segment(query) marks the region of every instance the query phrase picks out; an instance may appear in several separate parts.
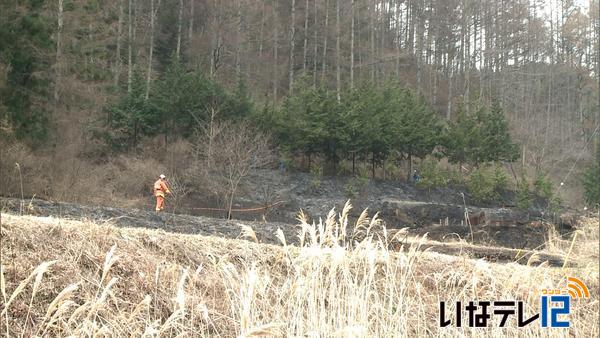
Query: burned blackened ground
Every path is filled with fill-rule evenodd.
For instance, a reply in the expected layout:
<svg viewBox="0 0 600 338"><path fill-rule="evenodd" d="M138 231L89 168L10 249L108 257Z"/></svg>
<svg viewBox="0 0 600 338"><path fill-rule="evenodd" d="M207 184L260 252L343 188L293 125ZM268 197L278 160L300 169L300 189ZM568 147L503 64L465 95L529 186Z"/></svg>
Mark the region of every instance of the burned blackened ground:
<svg viewBox="0 0 600 338"><path fill-rule="evenodd" d="M451 243L463 240L476 245L519 250L541 248L547 239L548 228L553 226L540 210L523 210L505 206L510 204L508 198L495 207L474 204L469 196L460 187L421 190L410 184L395 182L371 180L357 187L349 187L357 182L347 178L315 178L308 174L299 173L283 175L271 170L260 170L252 173L236 200L234 208L243 209L277 204L273 207L245 212L234 212L235 220L224 220L221 213L198 208L219 208L191 195L175 208L167 202L167 212L158 215L153 212L153 201L149 198L146 208L132 209L71 204L32 199L23 201L16 199L0 199L3 212L20 213L76 219L87 219L96 222L111 224L121 227L140 227L158 229L171 232L239 238L243 224L249 226L255 231L258 242L280 244L275 234L278 229L282 230L288 243L298 243L298 214L301 209L313 222L326 217L333 207L339 213L348 199L354 204L350 219L356 219L364 209L368 207L370 215L377 214L391 233L404 228L407 235L414 237L426 234L432 240ZM571 230L564 227L555 228L566 235ZM470 219L470 226L464 221Z"/></svg>
<svg viewBox="0 0 600 338"><path fill-rule="evenodd" d="M411 234L420 235L428 233L430 238L443 241L471 238L471 233L475 242L512 248L535 248L541 246L545 241L546 228L529 226L530 222L552 219L538 209L524 210L512 207L514 196L510 193L505 193L495 206L476 203L469 195L464 187L447 187L431 189L420 189L409 183L394 181L368 180L363 182L345 177L317 177L304 173L296 173L281 175L278 171L266 170L255 170L247 180L236 206L241 209L256 206L269 205L275 202L282 202L278 206L267 210L265 217L270 221L295 224L298 211L302 210L312 218L325 217L334 206L338 212L342 209L346 201L350 199L354 207L352 215L355 219L367 207L372 215L377 212L389 229L409 228ZM236 218L250 220L261 220L265 211L246 212L233 213ZM215 216L215 214L194 209L206 202L195 202L192 197L185 206L193 214ZM477 222L472 221L472 228L465 225L465 208L469 217L484 212L486 218ZM560 227L561 232L569 231L564 227Z"/></svg>
<svg viewBox="0 0 600 338"><path fill-rule="evenodd" d="M82 205L76 204L45 201L37 199L27 200L21 206L21 199L0 199L3 212L9 212L15 214L23 213L29 215L58 217L67 219L88 220L98 223L114 224L119 227L139 227L153 229L159 229L170 232L190 234L196 234L229 238L236 238L240 237L241 224L247 225L253 228L259 240L268 243L277 243L275 232L279 226L290 237L293 233L293 227L288 224L274 222L268 223L249 221L226 220L222 219L182 214L163 213L159 214L149 210L131 209Z"/></svg>
<svg viewBox="0 0 600 338"><path fill-rule="evenodd" d="M249 226L254 230L258 243L282 244L275 234L279 228L283 232L288 244L298 244L298 227L292 223L227 220L207 217L165 213L158 215L152 211L92 206L53 202L34 199L22 201L18 199L0 199L3 213L21 214L93 221L95 223L121 227L139 227L162 230L175 233L196 234L229 238L240 238L243 226ZM390 249L399 250L419 243L422 250L429 250L452 255L465 255L475 258L484 258L491 261L516 261L523 264L533 261L540 262L545 261L554 266L561 266L563 259L560 255L552 255L521 249L535 246L529 244L516 246L519 250L510 248L517 235L521 239L526 238L541 239L544 235L525 227L517 231L505 231L501 234L491 232L494 227L474 227L472 244L455 241L460 237L466 238L470 241L470 232L459 226L438 226L424 228L402 229L388 228L388 238L395 238L390 244ZM422 242L410 235L428 232L429 238L449 242L445 243L430 241ZM380 228L373 230L379 236L384 236ZM347 233L352 233L351 226Z"/></svg>

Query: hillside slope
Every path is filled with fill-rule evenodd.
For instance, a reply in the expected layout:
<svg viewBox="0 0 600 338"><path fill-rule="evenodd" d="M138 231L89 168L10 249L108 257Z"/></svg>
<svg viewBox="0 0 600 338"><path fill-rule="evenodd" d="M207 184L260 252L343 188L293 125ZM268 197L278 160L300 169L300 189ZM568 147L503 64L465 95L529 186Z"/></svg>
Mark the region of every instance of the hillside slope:
<svg viewBox="0 0 600 338"><path fill-rule="evenodd" d="M155 230L119 228L105 224L50 218L2 214L2 331L12 334L55 336L104 334L111 336L148 335L174 336L179 335L210 336L304 335L377 336L472 335L477 333L492 336L588 336L598 330L598 300L597 220L590 224L595 231L596 260L578 269L556 269L541 265L498 264L422 251L418 243L407 246L407 251L395 253L382 248L379 241L366 240L354 246L338 246L336 237L329 235L320 241L306 240L305 248L276 246L212 237L167 233ZM541 329L537 322L520 329L509 318L508 328L499 328L495 317L487 329L439 328L438 322L438 301L517 299L524 301L527 316L538 312L539 288L557 287L566 283L565 274L580 277L588 286L593 299L574 302L571 308L571 329ZM333 218L322 224L325 229L343 228ZM316 229L304 224L308 234Z"/></svg>

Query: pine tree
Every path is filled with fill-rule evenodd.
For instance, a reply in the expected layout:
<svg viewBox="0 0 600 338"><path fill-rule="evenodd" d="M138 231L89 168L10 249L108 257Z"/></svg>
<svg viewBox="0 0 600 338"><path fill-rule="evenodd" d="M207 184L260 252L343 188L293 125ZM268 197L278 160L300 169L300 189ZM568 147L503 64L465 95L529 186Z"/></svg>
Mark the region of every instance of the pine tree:
<svg viewBox="0 0 600 338"><path fill-rule="evenodd" d="M152 135L157 134L159 130L160 118L159 112L145 99L145 92L146 84L142 74L138 68L135 68L132 75L132 80L131 91L126 94L117 104L108 108L111 110L112 118L110 129L110 141L114 150L123 150L134 147L137 145L141 137L145 135Z"/></svg>
<svg viewBox="0 0 600 338"><path fill-rule="evenodd" d="M476 163L502 161L513 162L519 158L519 153L518 146L512 140L509 131L509 127L504 115L503 111L498 101L494 101L488 114L484 109L483 114L477 114L481 128L480 138L481 146L479 149L478 156Z"/></svg>
<svg viewBox="0 0 600 338"><path fill-rule="evenodd" d="M423 98L417 96L407 89L397 90L396 96L398 101L391 100L387 102L392 102L392 109L398 109L399 111L391 116L396 116L395 121L391 123L395 125L392 138L395 149L406 156L409 162L408 175L410 177L412 170L412 161L413 157L422 158L431 153L440 141L441 125L437 116L426 104Z"/></svg>
<svg viewBox="0 0 600 338"><path fill-rule="evenodd" d="M479 132L474 118L470 116L467 116L463 109L460 109L455 120L449 122L444 132L443 139L444 153L448 158L451 163L456 163L460 165L471 161L473 157L473 153L477 151L477 147L476 141L480 139Z"/></svg>
<svg viewBox="0 0 600 338"><path fill-rule="evenodd" d="M208 119L211 109L217 110L219 118L231 118L246 114L245 110L249 108L250 102L245 90L245 85L240 83L234 95L227 93L224 88L212 79L207 77L200 71L190 72L185 69L181 60L173 56L164 76L158 81L155 91L152 96L152 103L159 111L163 123L162 130L165 135L179 134L185 137L191 136L197 126Z"/></svg>
<svg viewBox="0 0 600 338"><path fill-rule="evenodd" d="M0 68L6 64L5 85L0 86L0 120L6 119L11 125L17 137L33 144L39 145L48 135L48 120L49 114L46 107L49 95L51 51L54 47L51 37L53 26L49 17L45 15L44 3L40 1L27 1L17 7L10 1L0 4L0 46Z"/></svg>
<svg viewBox="0 0 600 338"><path fill-rule="evenodd" d="M467 115L462 108L459 111L456 120L449 122L444 135L445 154L452 163L468 163L478 166L484 163L503 161L511 162L516 160L519 156L518 146L513 143L510 135L507 121L499 104L494 102L490 111L483 105L478 108L473 115Z"/></svg>

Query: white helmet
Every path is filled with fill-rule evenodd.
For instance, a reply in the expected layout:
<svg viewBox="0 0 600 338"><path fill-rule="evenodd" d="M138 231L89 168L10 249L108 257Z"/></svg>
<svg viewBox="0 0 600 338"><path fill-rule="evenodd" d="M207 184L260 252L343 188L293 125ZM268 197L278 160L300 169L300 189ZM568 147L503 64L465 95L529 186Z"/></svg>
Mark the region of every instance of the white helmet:
<svg viewBox="0 0 600 338"><path fill-rule="evenodd" d="M164 179L167 177L163 174L161 174L160 173L159 178Z"/></svg>

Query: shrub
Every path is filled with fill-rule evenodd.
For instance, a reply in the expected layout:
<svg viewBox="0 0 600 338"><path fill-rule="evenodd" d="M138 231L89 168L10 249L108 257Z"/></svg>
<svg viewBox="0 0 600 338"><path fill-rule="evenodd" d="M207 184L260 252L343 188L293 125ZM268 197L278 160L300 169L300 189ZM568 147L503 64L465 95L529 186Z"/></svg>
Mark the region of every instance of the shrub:
<svg viewBox="0 0 600 338"><path fill-rule="evenodd" d="M502 191L506 189L508 181L506 174L502 168L498 166L484 166L476 169L470 176L468 182L468 191L476 201L488 203L500 199Z"/></svg>
<svg viewBox="0 0 600 338"><path fill-rule="evenodd" d="M311 175L310 182L310 186L311 190L316 191L320 190L322 184L323 168L320 166L316 165L312 167L310 171Z"/></svg>
<svg viewBox="0 0 600 338"><path fill-rule="evenodd" d="M462 180L458 172L454 170L441 167L435 158L428 157L421 163L420 172L421 177L420 180L417 184L418 187L429 189L437 187L443 187L448 185L461 183Z"/></svg>
<svg viewBox="0 0 600 338"><path fill-rule="evenodd" d="M437 162L430 158L426 158L421 164L420 170L420 174L421 178L417 184L418 187L429 189L436 187L445 186L449 183L449 179L444 170L439 167Z"/></svg>
<svg viewBox="0 0 600 338"><path fill-rule="evenodd" d="M534 182L534 186L536 195L542 198L547 199L551 199L554 195L553 186L551 182L547 177L545 174L538 174Z"/></svg>
<svg viewBox="0 0 600 338"><path fill-rule="evenodd" d="M370 179L368 175L359 175L351 178L347 183L344 188L345 189L346 197L353 199L359 196L366 195L366 189L369 183Z"/></svg>
<svg viewBox="0 0 600 338"><path fill-rule="evenodd" d="M530 208L532 205L534 196L530 188L530 184L524 176L522 176L520 181L517 184L516 199L516 203L519 208L526 209Z"/></svg>
<svg viewBox="0 0 600 338"><path fill-rule="evenodd" d="M402 174L399 165L398 166L399 161L399 157L395 154L391 156L387 160L383 162L383 165L385 176L386 174L385 178L391 179L395 179L400 178Z"/></svg>

